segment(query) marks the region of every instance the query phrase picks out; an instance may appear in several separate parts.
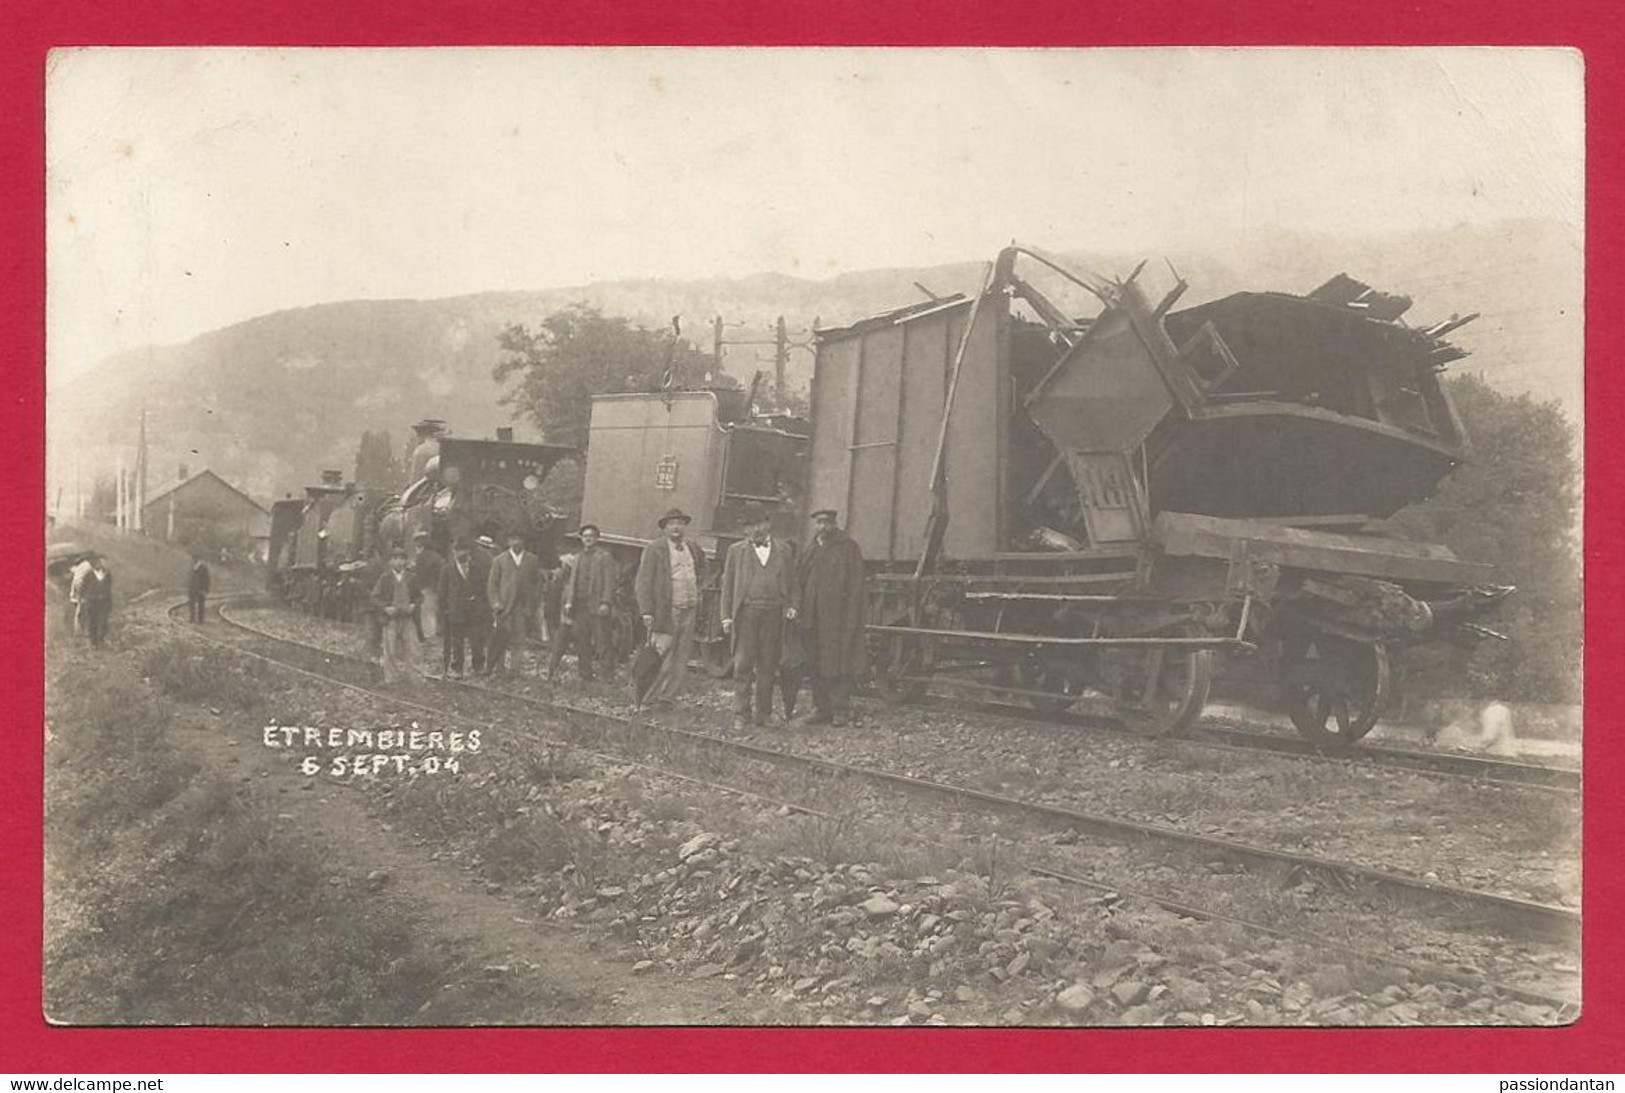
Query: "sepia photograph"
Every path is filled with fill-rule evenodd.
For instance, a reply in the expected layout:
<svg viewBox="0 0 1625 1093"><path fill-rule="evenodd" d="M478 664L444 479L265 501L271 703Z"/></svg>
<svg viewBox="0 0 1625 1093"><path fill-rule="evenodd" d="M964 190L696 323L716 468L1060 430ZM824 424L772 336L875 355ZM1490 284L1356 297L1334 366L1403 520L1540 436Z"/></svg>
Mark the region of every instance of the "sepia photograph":
<svg viewBox="0 0 1625 1093"><path fill-rule="evenodd" d="M1568 1026L1581 1018L1582 456L1584 422L1585 59L1569 48L802 48L584 47L54 48L45 62L46 339L43 1019L65 1026Z"/></svg>

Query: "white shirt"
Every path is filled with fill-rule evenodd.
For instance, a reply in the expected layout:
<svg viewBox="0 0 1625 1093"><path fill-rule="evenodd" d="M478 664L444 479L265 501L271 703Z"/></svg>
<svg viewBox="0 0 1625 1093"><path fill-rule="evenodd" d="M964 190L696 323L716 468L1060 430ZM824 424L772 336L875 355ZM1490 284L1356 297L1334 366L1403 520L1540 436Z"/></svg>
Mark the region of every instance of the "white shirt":
<svg viewBox="0 0 1625 1093"><path fill-rule="evenodd" d="M770 538L759 544L753 543L753 548L760 563L765 566L768 562L771 556L772 548L772 542Z"/></svg>

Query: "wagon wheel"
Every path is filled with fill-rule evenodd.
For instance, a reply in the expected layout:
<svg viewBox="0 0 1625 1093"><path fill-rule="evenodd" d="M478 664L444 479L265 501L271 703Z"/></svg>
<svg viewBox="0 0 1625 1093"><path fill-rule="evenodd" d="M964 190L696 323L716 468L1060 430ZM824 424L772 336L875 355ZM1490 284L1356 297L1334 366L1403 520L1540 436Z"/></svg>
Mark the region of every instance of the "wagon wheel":
<svg viewBox="0 0 1625 1093"><path fill-rule="evenodd" d="M1391 691L1391 672L1386 647L1381 643L1365 643L1320 637L1310 638L1294 655L1295 666L1289 670L1288 711L1299 734L1322 747L1350 746L1370 732L1387 706Z"/></svg>
<svg viewBox="0 0 1625 1093"><path fill-rule="evenodd" d="M1136 693L1132 701L1117 701L1128 729L1142 736L1160 738L1180 735L1200 716L1208 700L1212 682L1213 654L1211 650L1176 646L1156 646L1136 655L1130 662L1137 670L1131 673Z"/></svg>
<svg viewBox="0 0 1625 1093"><path fill-rule="evenodd" d="M926 639L910 635L887 634L872 639L869 661L872 682L877 693L885 702L896 703L916 700L924 695L927 681L919 676L926 661Z"/></svg>

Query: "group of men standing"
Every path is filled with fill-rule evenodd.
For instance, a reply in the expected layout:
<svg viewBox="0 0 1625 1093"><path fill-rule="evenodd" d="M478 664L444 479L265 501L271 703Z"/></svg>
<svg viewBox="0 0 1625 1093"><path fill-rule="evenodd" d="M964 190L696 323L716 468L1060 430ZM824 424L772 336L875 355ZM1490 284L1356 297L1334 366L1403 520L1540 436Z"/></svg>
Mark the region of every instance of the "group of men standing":
<svg viewBox="0 0 1625 1093"><path fill-rule="evenodd" d="M497 553L490 538L455 541L450 560L444 559L429 545L427 533L419 533L418 555L409 568L405 546L392 548L387 566L371 590L371 603L381 623L381 663L386 683L396 681L409 671L414 641L440 637L442 670L451 677L462 677L466 664L478 676L504 670L526 632L527 618L533 613L540 581L540 561L525 546L524 536L516 531L507 536L508 549Z"/></svg>
<svg viewBox="0 0 1625 1093"><path fill-rule="evenodd" d="M835 510L821 510L813 514L815 540L799 558L792 543L774 539L768 511L757 508L746 512L746 537L728 549L721 582L722 627L732 640L734 681L733 729L771 724L773 686L780 676L787 627L794 626L805 658L804 670L811 683L815 709L806 720L811 724L845 725L851 717L851 694L864 658L865 572L861 549L839 529ZM794 698L786 694L787 707Z"/></svg>
<svg viewBox="0 0 1625 1093"><path fill-rule="evenodd" d="M804 551L772 534L769 511L754 505L744 516L745 537L728 549L722 563L720 613L722 630L731 647L734 686L732 724L735 730L771 724L774 683L782 685L788 638L803 659L800 674L810 678L814 707L806 723L844 725L851 719L851 695L864 661L865 569L860 547L840 530L834 509L813 513L814 540ZM439 633L444 674L462 677L468 652L475 675L503 671L530 629L545 585L540 562L515 532L499 554L489 539L459 540L446 560L423 541L410 569L405 548L392 549L388 567L372 589L371 600L383 627L381 661L387 683L408 672L413 638ZM637 705L658 708L670 705L682 691L692 655L708 556L686 534L692 518L675 507L658 520L658 534L642 550L634 584L636 602L651 653L639 654L648 678L633 679ZM611 680L615 677L614 622L619 570L596 525L580 527L581 549L558 574L559 625L552 634L550 676L555 678L567 644L574 647L583 680ZM785 693L786 717L796 696Z"/></svg>

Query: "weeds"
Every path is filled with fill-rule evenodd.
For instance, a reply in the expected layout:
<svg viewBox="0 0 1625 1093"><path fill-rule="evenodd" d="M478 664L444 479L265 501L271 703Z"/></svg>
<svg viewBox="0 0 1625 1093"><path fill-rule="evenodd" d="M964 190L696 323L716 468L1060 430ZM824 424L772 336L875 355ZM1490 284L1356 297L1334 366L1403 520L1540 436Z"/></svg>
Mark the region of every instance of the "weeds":
<svg viewBox="0 0 1625 1093"><path fill-rule="evenodd" d="M219 708L242 710L254 708L261 699L258 685L239 660L217 648L200 649L193 643L179 636L171 636L146 649L141 659L142 672L166 693L181 701Z"/></svg>
<svg viewBox="0 0 1625 1093"><path fill-rule="evenodd" d="M92 674L70 659L54 669L47 692L52 736L48 751L46 1007L53 1019L73 1023L367 1023L408 1021L444 979L451 962L421 948L409 914L375 915L374 900L354 880L324 871L313 848L287 840L268 801L201 772L166 736L175 712L122 661L102 658ZM170 647L148 654L149 676L169 682L171 693L190 693L209 673ZM246 703L254 697L247 685L225 692L215 685L206 692L217 702L228 692Z"/></svg>

